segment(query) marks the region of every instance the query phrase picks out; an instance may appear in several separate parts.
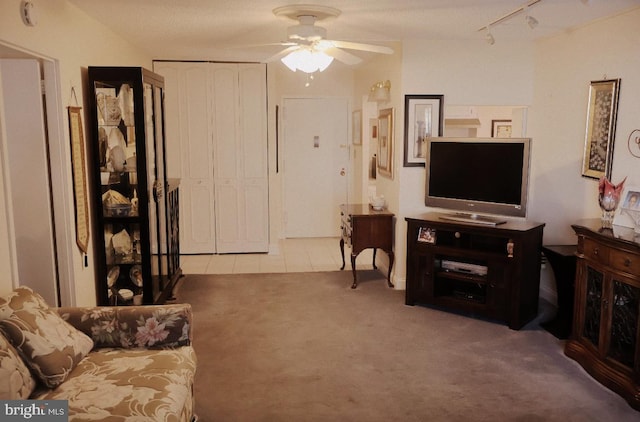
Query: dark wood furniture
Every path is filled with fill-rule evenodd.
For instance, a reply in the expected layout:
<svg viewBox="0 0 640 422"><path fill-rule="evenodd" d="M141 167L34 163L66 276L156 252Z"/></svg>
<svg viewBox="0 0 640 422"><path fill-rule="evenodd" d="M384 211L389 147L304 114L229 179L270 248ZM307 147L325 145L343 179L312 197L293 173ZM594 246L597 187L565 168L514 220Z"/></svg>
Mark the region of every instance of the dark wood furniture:
<svg viewBox="0 0 640 422"><path fill-rule="evenodd" d="M551 320L541 324L543 328L551 333L556 337L560 339L567 339L571 332L573 316L573 311L576 265L576 257L577 245L546 245L541 248L553 272L556 283L557 299L557 312L555 317Z"/></svg>
<svg viewBox="0 0 640 422"><path fill-rule="evenodd" d="M168 181L165 155L164 82L162 77L141 67L88 67L90 152L92 160L89 164L93 178L89 191L93 194L93 230L97 305L155 304L164 302L172 296L173 288L180 275L178 221L178 180Z"/></svg>
<svg viewBox="0 0 640 422"><path fill-rule="evenodd" d="M391 280L391 274L394 261L393 238L394 214L384 210L376 211L368 204L344 204L340 206L341 216L341 231L340 248L342 256L342 271L345 267L344 247L345 243L351 247L351 262L353 277L353 283L351 288L355 289L357 285L356 266L356 258L364 249L373 248L373 268L376 269L375 260L377 249L381 249L387 253L389 258L389 265L387 277L388 286L393 287Z"/></svg>
<svg viewBox="0 0 640 422"><path fill-rule="evenodd" d="M616 226L612 229L601 228L601 219L581 220L572 226L578 237L578 247L573 329L570 339L565 346L565 354L576 361L599 382L622 396L634 408L640 411L640 322L640 236L634 235L633 230Z"/></svg>
<svg viewBox="0 0 640 422"><path fill-rule="evenodd" d="M463 223L443 220L438 213L428 213L419 216L406 218L407 224L406 305L423 304L475 316L506 322L511 329L520 329L537 315L538 305L542 239L544 224L526 221L512 221L496 226Z"/></svg>

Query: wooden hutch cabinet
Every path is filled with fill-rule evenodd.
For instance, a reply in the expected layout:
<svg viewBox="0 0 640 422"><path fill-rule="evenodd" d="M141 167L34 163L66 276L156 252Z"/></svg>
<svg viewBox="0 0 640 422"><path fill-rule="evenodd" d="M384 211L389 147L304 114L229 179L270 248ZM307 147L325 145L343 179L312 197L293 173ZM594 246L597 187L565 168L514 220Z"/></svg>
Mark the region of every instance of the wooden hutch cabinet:
<svg viewBox="0 0 640 422"><path fill-rule="evenodd" d="M92 185L90 190L94 195L92 207L94 225L93 232L96 273L97 304L104 305L152 304L162 302L171 296L174 285L180 275L178 229L178 180L167 180L165 153L164 98L164 83L162 77L140 67L88 67L90 117L89 121Z"/></svg>
<svg viewBox="0 0 640 422"><path fill-rule="evenodd" d="M544 224L525 221L512 221L496 226L488 226L455 222L440 219L438 213L430 213L407 219L406 305L423 304L475 316L506 322L511 329L520 329L537 315L538 305L542 239Z"/></svg>
<svg viewBox="0 0 640 422"><path fill-rule="evenodd" d="M572 226L578 238L573 332L565 347L565 354L575 360L599 382L621 395L635 409L640 410L640 307L640 237L631 230L620 226L613 229L601 228L601 220L582 220Z"/></svg>

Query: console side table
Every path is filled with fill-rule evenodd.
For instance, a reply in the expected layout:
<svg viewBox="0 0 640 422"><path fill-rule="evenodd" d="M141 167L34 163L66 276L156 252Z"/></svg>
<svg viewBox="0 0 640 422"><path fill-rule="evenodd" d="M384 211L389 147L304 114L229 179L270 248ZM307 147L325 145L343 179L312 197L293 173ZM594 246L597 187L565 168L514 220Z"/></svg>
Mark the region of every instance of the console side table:
<svg viewBox="0 0 640 422"><path fill-rule="evenodd" d="M356 258L364 249L373 248L373 268L377 270L375 259L377 249L381 249L389 255L389 267L387 277L387 283L389 287L393 287L390 278L394 261L393 242L393 236L394 214L384 210L376 211L368 204L344 204L340 206L341 216L341 231L340 248L343 262L341 270L345 269L344 244L351 246L351 262L353 277L353 283L351 288L355 289L357 285L356 266Z"/></svg>

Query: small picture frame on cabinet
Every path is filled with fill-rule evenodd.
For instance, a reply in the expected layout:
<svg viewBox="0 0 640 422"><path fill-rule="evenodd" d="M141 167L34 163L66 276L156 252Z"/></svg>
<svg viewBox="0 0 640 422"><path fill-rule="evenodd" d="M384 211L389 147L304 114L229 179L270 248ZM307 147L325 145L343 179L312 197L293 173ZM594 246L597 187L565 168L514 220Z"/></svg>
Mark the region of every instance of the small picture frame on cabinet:
<svg viewBox="0 0 640 422"><path fill-rule="evenodd" d="M640 233L640 187L636 186L625 186L621 197L621 201L615 213L613 224L619 226L631 228Z"/></svg>
<svg viewBox="0 0 640 422"><path fill-rule="evenodd" d="M418 239L417 237L418 242L433 244L435 244L436 238L436 230L434 229L424 227L420 227L419 230L418 235Z"/></svg>

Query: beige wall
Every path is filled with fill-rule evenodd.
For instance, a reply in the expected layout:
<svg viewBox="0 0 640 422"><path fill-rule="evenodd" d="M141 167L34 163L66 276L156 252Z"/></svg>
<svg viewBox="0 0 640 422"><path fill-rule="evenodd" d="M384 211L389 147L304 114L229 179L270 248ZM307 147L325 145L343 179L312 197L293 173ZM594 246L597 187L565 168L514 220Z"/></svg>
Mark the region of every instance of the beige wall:
<svg viewBox="0 0 640 422"><path fill-rule="evenodd" d="M0 44L24 51L36 56L55 60L59 64L61 108L66 121L62 124L65 131L65 139L69 139L66 118L66 108L69 104L71 90L74 86L80 105L86 106L83 95L86 78L86 68L91 65L142 66L151 67L151 58L143 52L136 49L123 39L116 36L105 26L88 17L64 0L51 0L36 2L38 14L38 24L34 27L24 26L20 14L20 0L0 0ZM76 291L76 301L78 305L86 305L95 304L95 295L94 272L91 249L89 253L89 265L86 269L83 265L81 253L74 249L74 267ZM4 269L0 274L0 295L10 291L13 286L10 270L9 243L7 237L7 217L5 213L5 181L0 173L0 183L4 186L0 191L0 267ZM66 198L69 210L73 210L73 197ZM71 166L70 161L66 170L71 185ZM64 145L66 156L70 156L68 144ZM85 115L85 140L87 119ZM9 138L7 142L17 142ZM69 220L74 221L73 214ZM36 256L33 264L37 264Z"/></svg>
<svg viewBox="0 0 640 422"><path fill-rule="evenodd" d="M640 8L537 43L535 49L534 97L529 120L530 134L534 140L530 217L545 222L545 242L549 244L571 243L576 241L570 226L577 219L599 217L600 213L597 198L597 180L581 177L589 87L590 81L596 80L621 78L621 83L612 173L612 180L617 183L627 176L627 185L640 186L640 159L632 157L627 147L627 139L632 130L640 128L640 24Z"/></svg>

